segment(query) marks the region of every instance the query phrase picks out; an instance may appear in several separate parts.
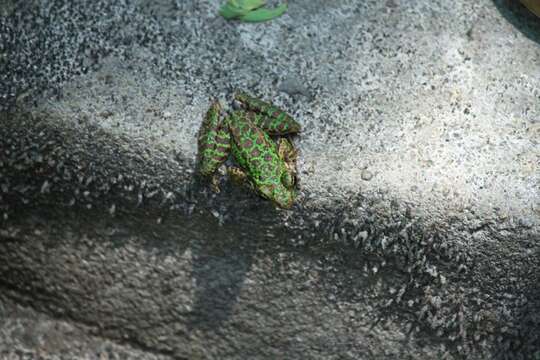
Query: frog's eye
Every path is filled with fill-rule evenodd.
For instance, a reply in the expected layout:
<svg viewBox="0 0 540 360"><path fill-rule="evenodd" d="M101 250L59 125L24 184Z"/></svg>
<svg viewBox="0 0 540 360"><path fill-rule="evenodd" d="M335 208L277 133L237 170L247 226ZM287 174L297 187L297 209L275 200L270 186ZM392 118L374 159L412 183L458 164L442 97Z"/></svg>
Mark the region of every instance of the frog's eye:
<svg viewBox="0 0 540 360"><path fill-rule="evenodd" d="M290 172L286 171L282 174L281 180L282 184L286 187L288 188L292 188L294 186L295 182L295 178Z"/></svg>

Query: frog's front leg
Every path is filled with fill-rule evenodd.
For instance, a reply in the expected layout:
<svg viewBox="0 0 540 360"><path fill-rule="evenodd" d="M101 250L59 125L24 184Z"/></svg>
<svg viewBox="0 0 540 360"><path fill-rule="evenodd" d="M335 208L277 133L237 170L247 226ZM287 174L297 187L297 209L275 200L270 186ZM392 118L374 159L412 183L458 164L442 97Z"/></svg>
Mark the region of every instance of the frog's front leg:
<svg viewBox="0 0 540 360"><path fill-rule="evenodd" d="M279 156L287 163L296 164L296 162L298 155L298 151L290 141L285 138L280 138L277 140L278 152Z"/></svg>
<svg viewBox="0 0 540 360"><path fill-rule="evenodd" d="M243 186L247 187L250 191L257 192L257 190L253 183L249 180L248 174L242 169L239 167L231 166L227 168L227 170L229 177L236 185Z"/></svg>
<svg viewBox="0 0 540 360"><path fill-rule="evenodd" d="M238 185L243 185L247 183L248 182L247 177L247 175L245 171L238 167L232 166L231 166L227 168L227 170L228 174L232 181Z"/></svg>
<svg viewBox="0 0 540 360"><path fill-rule="evenodd" d="M211 186L214 191L219 193L218 179L214 174L219 167L228 157L230 150L230 135L226 127L220 120L221 107L218 101L214 101L203 120L198 136L198 171L204 177L211 177Z"/></svg>

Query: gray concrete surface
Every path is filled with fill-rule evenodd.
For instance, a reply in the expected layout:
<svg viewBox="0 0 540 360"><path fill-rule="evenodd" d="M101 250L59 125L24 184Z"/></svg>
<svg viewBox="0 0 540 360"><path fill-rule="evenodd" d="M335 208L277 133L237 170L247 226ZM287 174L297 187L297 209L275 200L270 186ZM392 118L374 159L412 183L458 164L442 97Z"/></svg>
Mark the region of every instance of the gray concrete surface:
<svg viewBox="0 0 540 360"><path fill-rule="evenodd" d="M0 214L0 301L26 308L22 316L38 322L45 316L77 329L77 339L85 344L81 354L98 354L99 341L114 341L119 356L187 358L433 359L540 358L540 87L540 22L519 5L508 1L385 1L291 1L287 15L263 24L228 23L216 15L219 1L166 1L40 1L3 3L0 36L0 125ZM266 202L222 179L223 192L214 195L194 178L197 129L212 97L228 100L236 87L281 104L301 122L305 131L295 140L299 150L300 198L291 211L275 210ZM0 351L6 352L15 337L4 325ZM52 358L62 351L49 349Z"/></svg>

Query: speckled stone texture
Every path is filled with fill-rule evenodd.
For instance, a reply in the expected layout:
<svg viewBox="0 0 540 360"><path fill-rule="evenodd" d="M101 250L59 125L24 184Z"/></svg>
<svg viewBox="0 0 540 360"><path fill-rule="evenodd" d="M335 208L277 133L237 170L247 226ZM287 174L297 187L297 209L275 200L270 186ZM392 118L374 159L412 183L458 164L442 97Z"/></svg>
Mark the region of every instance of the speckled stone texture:
<svg viewBox="0 0 540 360"><path fill-rule="evenodd" d="M515 1L355 1L291 0L288 13L272 22L257 24L227 22L216 14L221 1L142 0L136 1L11 1L0 2L0 355L14 358L279 359L540 359L540 21ZM233 90L239 88L278 104L298 119L304 130L297 139L300 197L291 210L280 210L223 177L218 195L195 178L196 132L213 97L230 103Z"/></svg>
<svg viewBox="0 0 540 360"><path fill-rule="evenodd" d="M0 309L0 358L4 360L33 359L49 360L72 359L97 359L102 360L125 359L167 360L168 356L153 354L91 335L94 329L64 320L57 320L28 308L14 303L1 296Z"/></svg>

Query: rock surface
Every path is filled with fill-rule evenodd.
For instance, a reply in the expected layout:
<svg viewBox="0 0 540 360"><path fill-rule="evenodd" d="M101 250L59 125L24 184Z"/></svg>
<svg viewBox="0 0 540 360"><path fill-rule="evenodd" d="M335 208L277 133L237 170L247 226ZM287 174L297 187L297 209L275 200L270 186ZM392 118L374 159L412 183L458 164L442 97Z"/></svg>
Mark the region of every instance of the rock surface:
<svg viewBox="0 0 540 360"><path fill-rule="evenodd" d="M2 305L0 309L0 359L40 359L45 360L68 359L98 359L102 360L115 359L134 359L167 360L169 356L155 354L115 343L109 340L89 335L95 330L67 321L53 319L43 314L37 313L33 310L13 303L2 296Z"/></svg>
<svg viewBox="0 0 540 360"><path fill-rule="evenodd" d="M54 358L95 356L192 359L249 359L298 358L323 359L540 358L540 91L540 24L527 10L510 1L294 1L285 16L262 25L227 22L217 15L219 1L55 1L4 2L0 8L0 281L0 304L2 320L0 354L6 354L14 344L22 351ZM196 131L212 97L228 101L237 87L280 104L302 123L304 130L296 142L299 149L300 198L291 211L276 210L265 201L223 179L221 193L216 195L195 178ZM74 346L67 355L44 345L39 332L19 335L33 324L53 324L55 336ZM103 356L103 345L113 350Z"/></svg>

